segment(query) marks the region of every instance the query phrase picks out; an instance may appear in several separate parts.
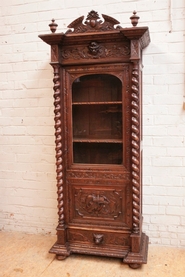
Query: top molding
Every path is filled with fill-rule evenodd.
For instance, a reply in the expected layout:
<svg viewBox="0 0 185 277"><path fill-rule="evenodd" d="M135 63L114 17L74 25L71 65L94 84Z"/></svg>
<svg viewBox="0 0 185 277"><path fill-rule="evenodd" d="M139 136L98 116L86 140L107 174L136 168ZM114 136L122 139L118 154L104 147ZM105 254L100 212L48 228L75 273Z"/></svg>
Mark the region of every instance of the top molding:
<svg viewBox="0 0 185 277"><path fill-rule="evenodd" d="M52 33L48 34L40 35L39 36L42 40L50 45L62 45L63 43L72 42L76 43L78 41L88 39L95 39L100 37L98 36L109 36L113 38L118 37L124 37L130 40L139 40L141 49L145 48L150 42L150 39L148 27L137 27L139 16L137 16L135 10L130 18L133 26L129 28L122 28L119 24L120 22L113 18L109 16L102 14L101 18L96 11L92 10L88 14L84 21L84 16L79 17L68 25L68 30L64 33L55 33L58 25L56 24L54 18L49 25L50 29Z"/></svg>

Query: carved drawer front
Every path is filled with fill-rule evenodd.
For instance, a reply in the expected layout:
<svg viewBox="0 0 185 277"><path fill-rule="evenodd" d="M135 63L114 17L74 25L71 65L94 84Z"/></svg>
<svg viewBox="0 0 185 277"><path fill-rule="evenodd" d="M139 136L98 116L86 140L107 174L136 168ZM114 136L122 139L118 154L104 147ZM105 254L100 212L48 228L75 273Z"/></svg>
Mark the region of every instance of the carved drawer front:
<svg viewBox="0 0 185 277"><path fill-rule="evenodd" d="M65 45L60 51L60 60L61 64L79 64L79 60L81 64L89 62L90 63L96 63L97 59L98 59L99 63L100 61L104 62L105 61L108 57L110 61L115 62L119 62L121 58L123 62L124 61L128 61L130 56L130 45L129 41L125 40L124 42L122 41L112 42L114 43L107 42L103 43L95 41L94 42L93 40L86 43L78 45L74 48L74 46Z"/></svg>
<svg viewBox="0 0 185 277"><path fill-rule="evenodd" d="M106 185L100 187L92 185L93 186L81 186L78 184L71 184L70 189L70 223L85 223L109 226L110 224L119 226L124 227L128 229L131 227L131 204L130 189L129 185L121 185L112 187L104 186Z"/></svg>
<svg viewBox="0 0 185 277"><path fill-rule="evenodd" d="M68 241L72 244L76 244L80 243L84 247L88 246L89 247L96 247L101 246L102 248L107 247L113 247L113 248L117 247L121 247L122 249L126 249L129 247L130 241L129 233L121 233L112 231L102 230L90 230L70 229L72 230L68 230Z"/></svg>

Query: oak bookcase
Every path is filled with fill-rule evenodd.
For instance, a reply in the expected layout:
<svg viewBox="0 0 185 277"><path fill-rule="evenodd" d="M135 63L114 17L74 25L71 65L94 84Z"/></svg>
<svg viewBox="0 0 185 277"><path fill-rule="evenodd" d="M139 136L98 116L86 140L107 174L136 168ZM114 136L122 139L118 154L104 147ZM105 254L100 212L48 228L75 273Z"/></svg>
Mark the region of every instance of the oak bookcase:
<svg viewBox="0 0 185 277"><path fill-rule="evenodd" d="M148 27L136 27L139 19L135 11L130 18L133 27L122 28L117 20L107 15L100 15L92 9L85 18L81 16L72 22L65 33L56 32L57 25L54 20L49 24L51 33L38 36L45 42L51 46L51 63L54 73L54 100L56 156L56 170L58 201L58 213L59 219L57 229L57 241L49 251L55 253L58 259L64 259L72 253L78 253L122 258L123 262L134 268L138 268L142 264L147 262L148 238L142 231L142 80L142 51L150 42Z"/></svg>

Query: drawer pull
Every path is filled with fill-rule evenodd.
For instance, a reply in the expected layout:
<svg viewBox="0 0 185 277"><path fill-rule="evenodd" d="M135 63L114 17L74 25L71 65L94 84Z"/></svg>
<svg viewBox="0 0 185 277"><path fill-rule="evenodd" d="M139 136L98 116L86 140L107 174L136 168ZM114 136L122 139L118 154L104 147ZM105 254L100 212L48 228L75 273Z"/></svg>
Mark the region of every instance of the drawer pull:
<svg viewBox="0 0 185 277"><path fill-rule="evenodd" d="M94 240L95 244L99 245L100 244L103 242L103 234L94 234L93 237L94 235Z"/></svg>

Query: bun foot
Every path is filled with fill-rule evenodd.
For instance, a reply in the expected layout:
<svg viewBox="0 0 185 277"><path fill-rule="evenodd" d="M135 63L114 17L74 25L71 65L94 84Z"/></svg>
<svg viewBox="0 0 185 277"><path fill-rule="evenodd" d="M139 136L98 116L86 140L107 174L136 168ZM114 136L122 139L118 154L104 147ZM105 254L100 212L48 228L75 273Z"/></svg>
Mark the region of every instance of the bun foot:
<svg viewBox="0 0 185 277"><path fill-rule="evenodd" d="M132 264L129 264L129 267L133 269L137 269L141 267L141 264L134 263L130 263Z"/></svg>
<svg viewBox="0 0 185 277"><path fill-rule="evenodd" d="M67 256L63 255L56 255L57 260L63 260L67 258Z"/></svg>

